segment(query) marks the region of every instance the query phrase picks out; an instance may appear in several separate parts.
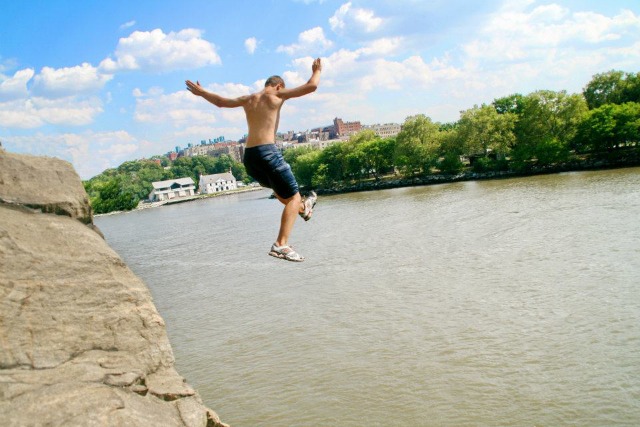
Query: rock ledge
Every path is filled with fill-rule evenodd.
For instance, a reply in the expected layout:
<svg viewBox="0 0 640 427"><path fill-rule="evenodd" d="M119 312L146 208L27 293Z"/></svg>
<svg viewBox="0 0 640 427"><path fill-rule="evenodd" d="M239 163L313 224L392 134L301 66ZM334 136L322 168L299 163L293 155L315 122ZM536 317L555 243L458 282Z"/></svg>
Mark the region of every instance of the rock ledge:
<svg viewBox="0 0 640 427"><path fill-rule="evenodd" d="M225 426L215 412L205 407L200 397L174 369L174 358L163 320L158 313L146 286L107 244L93 225L90 205L81 181L69 163L56 159L10 154L0 148L0 343L0 418L3 426L116 426Z"/></svg>

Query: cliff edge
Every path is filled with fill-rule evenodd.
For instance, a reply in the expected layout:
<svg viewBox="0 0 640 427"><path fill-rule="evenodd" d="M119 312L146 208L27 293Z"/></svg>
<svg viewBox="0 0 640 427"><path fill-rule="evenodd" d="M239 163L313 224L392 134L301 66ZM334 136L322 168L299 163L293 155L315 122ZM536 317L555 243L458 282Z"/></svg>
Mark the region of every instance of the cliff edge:
<svg viewBox="0 0 640 427"><path fill-rule="evenodd" d="M0 418L3 426L205 426L210 427L225 426L214 412L204 406L200 397L174 369L174 358L163 320L158 313L146 286L107 244L93 224L91 208L80 179L69 163L58 159L12 154L0 149L0 345Z"/></svg>

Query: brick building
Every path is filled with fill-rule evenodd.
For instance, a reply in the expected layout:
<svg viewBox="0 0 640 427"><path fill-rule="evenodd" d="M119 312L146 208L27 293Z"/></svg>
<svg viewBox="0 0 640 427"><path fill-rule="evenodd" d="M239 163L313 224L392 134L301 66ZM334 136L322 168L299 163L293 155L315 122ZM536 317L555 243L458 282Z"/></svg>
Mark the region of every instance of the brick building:
<svg viewBox="0 0 640 427"><path fill-rule="evenodd" d="M334 126L335 132L337 137L348 136L359 132L363 129L360 121L350 122L345 122L340 118L334 118Z"/></svg>

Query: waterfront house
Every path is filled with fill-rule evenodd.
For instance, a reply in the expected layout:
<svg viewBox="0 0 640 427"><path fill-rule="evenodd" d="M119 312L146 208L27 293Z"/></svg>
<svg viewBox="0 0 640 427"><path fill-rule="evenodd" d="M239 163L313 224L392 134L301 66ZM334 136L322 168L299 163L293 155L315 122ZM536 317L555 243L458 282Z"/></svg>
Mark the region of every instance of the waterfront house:
<svg viewBox="0 0 640 427"><path fill-rule="evenodd" d="M237 183L235 177L230 171L226 173L207 175L201 175L199 181L199 190L201 194L211 194L224 191L237 189Z"/></svg>
<svg viewBox="0 0 640 427"><path fill-rule="evenodd" d="M180 197L195 196L195 183L192 178L188 177L186 178L182 178L156 182L152 182L153 188L149 195L149 200L154 201L164 201Z"/></svg>

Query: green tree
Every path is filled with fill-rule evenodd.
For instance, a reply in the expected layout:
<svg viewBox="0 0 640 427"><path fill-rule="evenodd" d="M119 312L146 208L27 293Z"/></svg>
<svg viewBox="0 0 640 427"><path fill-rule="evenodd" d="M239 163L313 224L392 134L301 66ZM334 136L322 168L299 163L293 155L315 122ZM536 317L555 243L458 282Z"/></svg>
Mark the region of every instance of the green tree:
<svg viewBox="0 0 640 427"><path fill-rule="evenodd" d="M137 166L129 165L128 172L123 169L118 168L119 172L116 176L119 180L122 192L130 193L139 199L143 199L147 197L152 188L151 182L155 181L162 180L166 174L164 169L155 162L149 162L137 161Z"/></svg>
<svg viewBox="0 0 640 427"><path fill-rule="evenodd" d="M171 170L172 174L172 178L180 178L187 177L191 176L193 167L193 161L194 157L178 157L173 163ZM194 175L191 177L195 179Z"/></svg>
<svg viewBox="0 0 640 427"><path fill-rule="evenodd" d="M438 169L443 173L448 174L455 174L461 172L464 168L464 164L461 160L461 156L465 154L465 144L458 135L459 126L457 122L456 125L448 127L443 129L442 127L439 135L440 139L440 144L441 156L437 164Z"/></svg>
<svg viewBox="0 0 640 427"><path fill-rule="evenodd" d="M569 154L569 144L574 139L579 125L587 113L587 106L583 97L577 94L569 95L564 91L557 92L551 91L537 91L525 97L523 103L523 110L515 127L516 143L512 151L512 157L521 165L530 160L535 160L541 165L553 163L565 160Z"/></svg>
<svg viewBox="0 0 640 427"><path fill-rule="evenodd" d="M605 104L597 108L590 111L588 117L581 123L575 139L575 145L582 151L609 152L626 146L631 144L636 145L640 140L640 103L629 102L621 105L611 104Z"/></svg>
<svg viewBox="0 0 640 427"><path fill-rule="evenodd" d="M604 73L594 75L591 80L583 90L583 94L587 102L589 109L595 109L607 104L623 104L629 102L640 102L640 73L627 73L617 70L612 70Z"/></svg>
<svg viewBox="0 0 640 427"><path fill-rule="evenodd" d="M161 155L155 155L151 157L150 160L160 160L160 164L162 167L166 167L169 166L170 162L167 156Z"/></svg>
<svg viewBox="0 0 640 427"><path fill-rule="evenodd" d="M395 165L402 170L405 175L413 175L417 173L429 173L431 168L435 163L438 157L440 147L438 135L439 131L439 125L431 121L431 119L423 115L419 115L411 118L405 122L401 132L397 136L394 157Z"/></svg>
<svg viewBox="0 0 640 427"><path fill-rule="evenodd" d="M317 168L315 173L313 174L312 181L312 186L316 188L328 188L332 186L335 182L332 178L329 177L329 167L325 163L320 163Z"/></svg>
<svg viewBox="0 0 640 427"><path fill-rule="evenodd" d="M120 173L129 173L136 172L143 168L144 167L144 163L143 162L138 160L133 160L135 161L126 161L119 166L118 165L117 172Z"/></svg>
<svg viewBox="0 0 640 427"><path fill-rule="evenodd" d="M622 71L612 70L607 72L594 75L591 80L583 90L583 94L590 109L594 109L608 103L619 103L620 87L624 74Z"/></svg>
<svg viewBox="0 0 640 427"><path fill-rule="evenodd" d="M319 162L318 169L320 170L321 164L326 166L322 168L321 173L323 186L327 187L341 182L349 178L348 157L354 146L347 143L337 142L331 145L322 150L318 160Z"/></svg>
<svg viewBox="0 0 640 427"><path fill-rule="evenodd" d="M116 211L122 211L134 209L137 205L139 201L133 194L122 190L122 178L119 177L98 183L93 192L96 195L90 199L91 204L95 213L106 213Z"/></svg>
<svg viewBox="0 0 640 427"><path fill-rule="evenodd" d="M620 102L622 104L630 102L640 103L640 72L634 73L627 73L624 82L621 89Z"/></svg>
<svg viewBox="0 0 640 427"><path fill-rule="evenodd" d="M303 154L296 156L291 164L293 173L301 186L306 187L314 187L313 178L316 173L320 163L319 161L321 152L318 150L305 150ZM289 151L298 151L296 150L286 150Z"/></svg>
<svg viewBox="0 0 640 427"><path fill-rule="evenodd" d="M283 156L286 162L293 166L296 162L297 158L308 153L313 151L317 151L317 150L309 146L297 147L293 146L295 147L285 149L283 152Z"/></svg>
<svg viewBox="0 0 640 427"><path fill-rule="evenodd" d="M523 110L525 97L521 94L516 93L505 97L495 99L492 104L496 110L499 114L512 113L517 115L521 115Z"/></svg>
<svg viewBox="0 0 640 427"><path fill-rule="evenodd" d="M362 154L364 169L373 175L377 181L382 175L392 170L394 165L393 162L393 157L396 147L396 138L388 138L382 139L377 137L361 144L358 148Z"/></svg>
<svg viewBox="0 0 640 427"><path fill-rule="evenodd" d="M373 163L376 162L368 156L376 156L376 149L372 147L379 139L375 132L367 129L352 135L344 148L346 149L345 156L345 160L347 168L347 173L351 178L359 179L370 174L375 172Z"/></svg>
<svg viewBox="0 0 640 427"><path fill-rule="evenodd" d="M509 154L510 148L515 142L515 135L514 130L517 117L514 113L508 112L500 114L493 105L482 105L462 112L458 125L457 133L458 137L463 143L466 148L465 152L469 155L480 155L487 157L490 152L494 153L499 159L505 158Z"/></svg>

